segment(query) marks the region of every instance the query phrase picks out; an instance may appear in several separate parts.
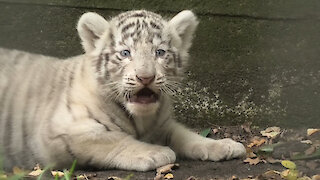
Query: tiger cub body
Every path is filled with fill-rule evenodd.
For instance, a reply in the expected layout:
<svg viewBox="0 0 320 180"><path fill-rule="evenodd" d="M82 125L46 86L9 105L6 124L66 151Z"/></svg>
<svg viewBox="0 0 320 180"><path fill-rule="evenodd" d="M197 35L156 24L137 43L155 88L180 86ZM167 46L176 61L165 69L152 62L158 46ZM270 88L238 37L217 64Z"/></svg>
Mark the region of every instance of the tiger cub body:
<svg viewBox="0 0 320 180"><path fill-rule="evenodd" d="M86 13L80 18L77 28L84 49L86 54L63 60L14 50L0 49L0 150L4 160L4 168L9 169L14 166L30 168L37 163L44 165L54 165L58 168L68 167L76 158L79 165L142 171L150 170L166 164L174 162L177 156L195 159L218 161L242 156L246 153L243 145L229 139L215 140L204 138L192 132L173 120L170 98L175 92L176 84L179 80L187 63L192 37L198 23L192 11L182 11L168 22L157 14L142 10L125 12L108 21L94 13Z"/></svg>

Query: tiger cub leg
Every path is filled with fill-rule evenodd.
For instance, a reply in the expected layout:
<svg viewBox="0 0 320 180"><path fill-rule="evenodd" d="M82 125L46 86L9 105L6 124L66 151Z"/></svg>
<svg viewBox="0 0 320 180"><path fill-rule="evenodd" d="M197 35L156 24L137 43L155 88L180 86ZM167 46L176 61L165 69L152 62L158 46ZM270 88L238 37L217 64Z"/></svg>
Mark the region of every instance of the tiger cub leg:
<svg viewBox="0 0 320 180"><path fill-rule="evenodd" d="M171 122L172 124L166 127L173 127L173 128L165 130L164 129L165 133L170 133L171 135L170 143L170 147L179 155L187 158L196 159L216 161L225 160L242 157L246 154L246 150L244 146L240 143L239 143L227 138L226 139L214 140L209 138L205 138L187 129L181 125L175 122Z"/></svg>
<svg viewBox="0 0 320 180"><path fill-rule="evenodd" d="M168 147L145 143L137 140L125 133L117 131L106 131L104 127L99 127L99 124L92 123L95 125L82 125L74 126L74 131L70 130L74 134L69 134L69 146L80 164L83 165L89 165L101 168L112 168L128 170L145 171L156 169L158 167L174 162L176 158L175 152ZM88 127L91 127L90 131Z"/></svg>

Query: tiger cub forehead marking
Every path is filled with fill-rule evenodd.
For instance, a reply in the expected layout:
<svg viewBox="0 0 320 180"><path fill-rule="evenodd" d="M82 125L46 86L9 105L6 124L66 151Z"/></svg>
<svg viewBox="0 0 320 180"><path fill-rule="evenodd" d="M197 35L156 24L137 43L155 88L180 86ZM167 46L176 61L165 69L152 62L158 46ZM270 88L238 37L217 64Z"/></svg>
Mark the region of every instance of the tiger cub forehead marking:
<svg viewBox="0 0 320 180"><path fill-rule="evenodd" d="M119 15L113 19L116 29L118 36L120 36L118 40L117 45L128 45L132 46L139 42L147 43L151 43L155 45L159 45L160 43L164 43L164 38L162 34L165 22L160 15L150 12L142 10L138 11L131 11L123 13Z"/></svg>

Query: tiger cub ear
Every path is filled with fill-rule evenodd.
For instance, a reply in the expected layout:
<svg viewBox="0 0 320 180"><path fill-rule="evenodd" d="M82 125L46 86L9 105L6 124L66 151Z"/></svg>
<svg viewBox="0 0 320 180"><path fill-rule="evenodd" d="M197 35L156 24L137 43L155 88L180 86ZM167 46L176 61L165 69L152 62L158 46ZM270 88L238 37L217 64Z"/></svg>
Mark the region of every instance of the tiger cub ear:
<svg viewBox="0 0 320 180"><path fill-rule="evenodd" d="M196 17L192 11L188 10L183 10L185 11L180 12L169 21L169 26L174 29L177 33L181 40L181 46L183 51L187 52L191 45L194 32L195 31L198 24L197 18Z"/></svg>
<svg viewBox="0 0 320 180"><path fill-rule="evenodd" d="M83 14L78 21L77 30L82 41L82 46L86 53L90 53L97 48L98 42L98 41L108 29L109 27L109 23L101 16L96 13L90 12Z"/></svg>

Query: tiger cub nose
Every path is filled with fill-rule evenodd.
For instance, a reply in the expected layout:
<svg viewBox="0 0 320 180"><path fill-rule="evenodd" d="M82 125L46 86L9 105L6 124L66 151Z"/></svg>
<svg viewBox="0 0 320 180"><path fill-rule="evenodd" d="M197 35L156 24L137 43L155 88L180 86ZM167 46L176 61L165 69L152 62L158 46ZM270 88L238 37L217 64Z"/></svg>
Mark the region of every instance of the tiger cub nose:
<svg viewBox="0 0 320 180"><path fill-rule="evenodd" d="M155 77L155 75L148 77L144 77L136 75L137 80L142 84L144 85L148 85L152 83L154 81Z"/></svg>

